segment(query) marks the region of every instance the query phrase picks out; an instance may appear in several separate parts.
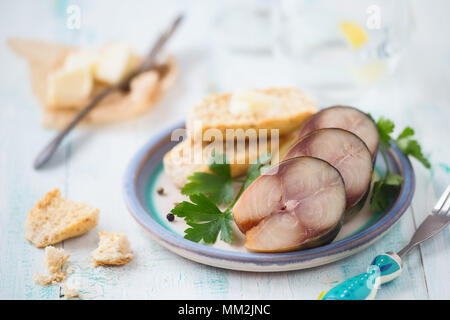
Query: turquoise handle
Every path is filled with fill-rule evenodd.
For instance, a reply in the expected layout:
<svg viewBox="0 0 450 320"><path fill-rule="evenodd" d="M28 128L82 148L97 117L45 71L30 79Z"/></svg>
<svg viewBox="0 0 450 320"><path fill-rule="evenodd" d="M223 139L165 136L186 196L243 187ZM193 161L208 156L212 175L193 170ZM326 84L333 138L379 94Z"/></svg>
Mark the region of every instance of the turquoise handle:
<svg viewBox="0 0 450 320"><path fill-rule="evenodd" d="M320 300L369 300L374 299L378 289L381 284L391 281L401 274L402 268L401 258L396 253L389 252L375 257L368 269L367 272L360 274L341 283L329 290Z"/></svg>

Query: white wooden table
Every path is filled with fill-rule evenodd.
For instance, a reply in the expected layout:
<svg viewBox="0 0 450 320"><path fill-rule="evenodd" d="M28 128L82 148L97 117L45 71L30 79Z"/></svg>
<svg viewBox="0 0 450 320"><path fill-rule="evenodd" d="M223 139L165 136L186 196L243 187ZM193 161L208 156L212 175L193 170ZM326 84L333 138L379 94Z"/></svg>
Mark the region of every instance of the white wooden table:
<svg viewBox="0 0 450 320"><path fill-rule="evenodd" d="M211 57L211 43L210 26L215 8L212 1L163 1L132 1L24 1L0 2L0 98L0 299L60 299L60 286L43 287L33 284L31 276L39 268L44 254L24 239L24 221L29 211L46 192L56 187L69 199L85 201L101 209L99 226L85 236L65 241L61 245L71 256L70 260L75 270L70 279L81 287L84 298L189 299L314 299L323 291L343 280L365 270L375 255L384 251L400 249L408 240L450 180L450 81L449 4L445 1L433 1L433 5L414 0L416 31L395 77L368 94L358 106L376 115L385 115L395 120L399 127L412 125L434 167L429 171L413 160L417 180L415 196L412 205L393 229L381 240L362 252L341 261L309 270L279 273L250 273L224 270L198 264L176 256L153 241L135 222L127 211L122 196L122 179L125 166L140 146L162 129L184 119L187 108L212 90L227 91L242 86L259 87L285 84L283 76L271 62L271 57L240 57L239 77L231 78L235 65L218 66ZM180 8L187 11L188 17L182 29L172 40L167 51L175 54L180 67L180 76L176 84L155 109L141 118L99 129L80 128L69 137L51 162L43 171L32 170L32 162L38 151L56 132L41 128L39 105L30 90L27 65L10 51L5 42L8 36L31 37L74 44L97 45L113 39L126 40L143 53L167 22ZM450 228L441 233L412 252L404 262L404 273L400 278L382 287L378 295L379 299L450 299ZM88 261L89 253L97 246L97 230L122 231L128 235L136 256L126 267L93 269ZM69 3L79 4L82 11L82 25L80 30L70 30L65 27L66 17L65 9Z"/></svg>

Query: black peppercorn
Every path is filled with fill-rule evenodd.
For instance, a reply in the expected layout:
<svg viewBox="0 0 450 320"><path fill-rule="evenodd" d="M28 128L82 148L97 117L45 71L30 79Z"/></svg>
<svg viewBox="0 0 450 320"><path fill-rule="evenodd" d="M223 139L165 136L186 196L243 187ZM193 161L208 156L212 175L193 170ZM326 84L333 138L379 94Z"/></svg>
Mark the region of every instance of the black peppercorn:
<svg viewBox="0 0 450 320"><path fill-rule="evenodd" d="M166 217L168 221L172 222L172 220L173 222L175 217L173 213L168 213Z"/></svg>
<svg viewBox="0 0 450 320"><path fill-rule="evenodd" d="M162 187L158 187L156 190L159 195L163 195L164 193L164 188Z"/></svg>

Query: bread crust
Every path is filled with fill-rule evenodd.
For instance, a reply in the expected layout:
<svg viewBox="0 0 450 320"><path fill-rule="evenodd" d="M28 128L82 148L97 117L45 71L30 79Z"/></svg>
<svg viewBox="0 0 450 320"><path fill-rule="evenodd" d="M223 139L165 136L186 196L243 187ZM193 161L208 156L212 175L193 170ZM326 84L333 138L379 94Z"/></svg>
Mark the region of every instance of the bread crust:
<svg viewBox="0 0 450 320"><path fill-rule="evenodd" d="M227 154L227 159L231 159L226 150L225 143L220 148L220 144L210 143L204 143L201 147L201 162L197 162L194 155L195 148L195 142L189 139L186 139L175 146L163 156L164 171L178 188L182 188L188 181L187 178L195 172L210 172L208 165L213 149L220 154ZM271 151L272 147L278 148L278 145L272 145L270 138L265 145L265 149L263 144L258 144L258 149L254 150L248 147L248 143L243 141L235 141L234 160L229 162L231 177L238 177L246 174L251 164L255 163L259 157ZM280 145L284 143L285 137L280 137L279 142ZM244 144L245 150L239 148L240 144Z"/></svg>
<svg viewBox="0 0 450 320"><path fill-rule="evenodd" d="M83 234L95 227L98 223L99 213L99 209L94 208L84 203L79 203L69 200L63 199L58 188L47 193L35 206L30 212L25 222L25 237L37 247L44 247L61 242L66 239L78 236Z"/></svg>
<svg viewBox="0 0 450 320"><path fill-rule="evenodd" d="M218 129L225 138L227 129L267 129L269 137L272 129L279 130L279 136L285 135L299 127L313 114L318 110L316 103L301 91L295 88L269 88L267 89L255 89L255 91L275 97L279 100L280 104L278 109L269 111L265 110L243 114L233 114L230 110L229 106L231 102L232 93L220 94L212 94L206 97L198 104L193 107L190 112L187 121L188 136L192 139L203 137L204 132L210 129ZM196 127L196 122L201 123L201 127Z"/></svg>
<svg viewBox="0 0 450 320"><path fill-rule="evenodd" d="M127 238L124 233L118 232L107 232L99 231L99 239L100 237L98 248L92 252L91 256L94 263L94 267L100 266L111 265L122 265L127 263L133 259L134 255L130 247L129 242Z"/></svg>
<svg viewBox="0 0 450 320"><path fill-rule="evenodd" d="M63 266L70 256L70 254L66 254L62 248L59 249L52 246L47 246L45 249L45 255L44 262L46 266L48 271L51 273L56 273L62 270Z"/></svg>

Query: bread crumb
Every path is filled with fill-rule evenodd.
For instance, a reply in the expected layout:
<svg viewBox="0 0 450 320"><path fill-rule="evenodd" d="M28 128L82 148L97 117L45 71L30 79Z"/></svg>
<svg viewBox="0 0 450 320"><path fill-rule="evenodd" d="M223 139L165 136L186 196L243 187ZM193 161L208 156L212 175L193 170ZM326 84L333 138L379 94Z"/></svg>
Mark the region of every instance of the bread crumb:
<svg viewBox="0 0 450 320"><path fill-rule="evenodd" d="M43 247L60 242L63 240L83 234L98 225L99 210L92 207L84 203L79 203L69 200L63 199L60 195L60 191L56 189L47 193L43 199L39 201L36 205L30 212L25 223L26 239L30 241L37 247Z"/></svg>
<svg viewBox="0 0 450 320"><path fill-rule="evenodd" d="M130 261L133 257L133 253L130 247L130 244L125 234L118 232L104 232L100 231L99 234L100 239L98 248L92 252L91 256L94 262L94 267L105 265L121 265L125 264Z"/></svg>
<svg viewBox="0 0 450 320"><path fill-rule="evenodd" d="M70 254L65 254L64 249L58 249L52 246L49 246L45 248L45 255L44 262L47 268L50 273L55 273L61 270L62 267L67 260L70 256Z"/></svg>
<svg viewBox="0 0 450 320"><path fill-rule="evenodd" d="M61 282L65 277L65 273L63 272L58 272L47 275L43 275L38 272L35 272L32 278L34 282L39 284L43 286L45 286L59 282Z"/></svg>
<svg viewBox="0 0 450 320"><path fill-rule="evenodd" d="M66 270L66 273L71 274L75 272L75 270L74 266L70 265L69 265Z"/></svg>
<svg viewBox="0 0 450 320"><path fill-rule="evenodd" d="M65 263L70 256L70 254L66 254L62 248L58 249L52 246L45 247L45 252L44 263L49 273L50 274L44 275L38 272L33 275L33 281L42 285L45 286L59 282L65 279L66 275L66 272L62 270Z"/></svg>
<svg viewBox="0 0 450 320"><path fill-rule="evenodd" d="M80 296L79 291L75 288L71 286L65 282L62 285L64 295L65 299L70 299L75 298Z"/></svg>

